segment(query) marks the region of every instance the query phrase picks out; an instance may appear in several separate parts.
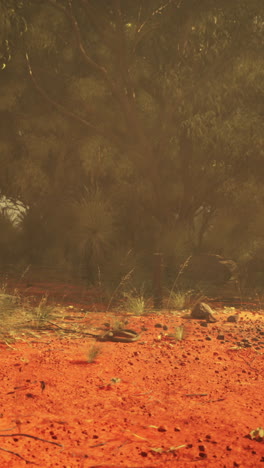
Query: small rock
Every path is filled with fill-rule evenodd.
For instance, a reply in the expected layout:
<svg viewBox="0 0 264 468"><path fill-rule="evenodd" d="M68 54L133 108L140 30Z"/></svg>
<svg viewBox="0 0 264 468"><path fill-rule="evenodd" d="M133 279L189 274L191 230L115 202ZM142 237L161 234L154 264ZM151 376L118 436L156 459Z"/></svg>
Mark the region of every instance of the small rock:
<svg viewBox="0 0 264 468"><path fill-rule="evenodd" d="M162 425L163 426L159 426L157 430L160 432L166 432L167 431L167 427Z"/></svg>
<svg viewBox="0 0 264 468"><path fill-rule="evenodd" d="M159 323L157 323L153 326L156 328L163 328L163 325Z"/></svg>
<svg viewBox="0 0 264 468"><path fill-rule="evenodd" d="M217 337L218 340L224 340L225 338L226 337L222 334L219 334Z"/></svg>
<svg viewBox="0 0 264 468"><path fill-rule="evenodd" d="M191 318L198 319L207 320L205 321L210 322L212 323L217 321L213 316L213 311L209 305L203 302L200 302L196 304L191 313Z"/></svg>
<svg viewBox="0 0 264 468"><path fill-rule="evenodd" d="M232 315L227 318L227 322L236 323L237 323L239 318L238 315Z"/></svg>
<svg viewBox="0 0 264 468"><path fill-rule="evenodd" d="M139 454L143 457L147 457L148 456L147 452L143 451Z"/></svg>

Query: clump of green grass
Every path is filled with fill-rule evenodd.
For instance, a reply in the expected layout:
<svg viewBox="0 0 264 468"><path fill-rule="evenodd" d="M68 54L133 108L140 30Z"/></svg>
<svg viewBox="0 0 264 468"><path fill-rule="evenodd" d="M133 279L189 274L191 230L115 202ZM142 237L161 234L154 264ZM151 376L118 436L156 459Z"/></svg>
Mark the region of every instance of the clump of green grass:
<svg viewBox="0 0 264 468"><path fill-rule="evenodd" d="M92 363L95 362L95 361L98 356L102 351L102 350L101 346L97 345L94 344L93 346L92 344L88 351L87 357L87 361L88 363Z"/></svg>
<svg viewBox="0 0 264 468"><path fill-rule="evenodd" d="M130 291L132 292L124 292L123 295L123 299L121 305L121 307L126 309L130 312L135 315L143 315L148 311L149 307L149 300L145 297L143 292L141 291L139 292L135 290Z"/></svg>
<svg viewBox="0 0 264 468"><path fill-rule="evenodd" d="M171 291L169 297L168 304L168 308L171 309L181 310L186 308L189 307L191 301L192 293L194 293L190 290L186 291Z"/></svg>

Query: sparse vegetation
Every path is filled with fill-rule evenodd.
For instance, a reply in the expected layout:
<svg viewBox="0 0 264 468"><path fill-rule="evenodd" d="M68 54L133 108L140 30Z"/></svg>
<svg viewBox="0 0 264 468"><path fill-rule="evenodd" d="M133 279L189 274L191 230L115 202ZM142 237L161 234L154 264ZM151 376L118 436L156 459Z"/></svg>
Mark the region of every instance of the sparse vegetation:
<svg viewBox="0 0 264 468"><path fill-rule="evenodd" d="M190 305L192 298L193 291L189 290L190 291L176 291L178 292L172 291L171 290L168 302L168 308L171 309L181 310L186 308Z"/></svg>
<svg viewBox="0 0 264 468"><path fill-rule="evenodd" d="M107 311L109 311L110 308L119 291L123 288L126 283L130 280L133 273L134 269L131 269L128 273L123 276L118 284L114 290L109 300L107 307Z"/></svg>
<svg viewBox="0 0 264 468"><path fill-rule="evenodd" d="M136 289L132 290L132 291L123 293L123 299L121 307L133 314L137 315L141 315L146 314L150 307L150 303L149 301L145 296L142 289L139 293Z"/></svg>
<svg viewBox="0 0 264 468"><path fill-rule="evenodd" d="M175 327L174 333L173 335L176 341L181 341L185 339L187 334L187 331L185 326L184 325L180 325L180 326Z"/></svg>
<svg viewBox="0 0 264 468"><path fill-rule="evenodd" d="M39 328L44 325L48 321L52 320L52 318L54 314L54 307L51 306L47 304L47 296L43 296L40 301L38 305L32 309L31 313L33 319L36 324L36 327Z"/></svg>
<svg viewBox="0 0 264 468"><path fill-rule="evenodd" d="M98 345L94 344L92 345L91 345L88 351L87 357L87 361L88 363L92 363L95 362L95 361L98 356L102 351L102 347Z"/></svg>
<svg viewBox="0 0 264 468"><path fill-rule="evenodd" d="M191 258L191 256L190 255L180 267L169 294L168 303L168 309L172 308L173 307L177 309L178 308L184 308L186 301L186 292L175 292L176 285L184 271L187 267ZM188 295L190 296L190 291L188 291Z"/></svg>

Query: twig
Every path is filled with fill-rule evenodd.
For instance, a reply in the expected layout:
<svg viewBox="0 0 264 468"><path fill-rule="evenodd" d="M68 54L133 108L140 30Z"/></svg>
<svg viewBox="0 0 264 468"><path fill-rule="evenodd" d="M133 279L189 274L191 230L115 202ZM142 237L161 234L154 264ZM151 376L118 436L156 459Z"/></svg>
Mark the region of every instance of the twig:
<svg viewBox="0 0 264 468"><path fill-rule="evenodd" d="M12 454L18 457L26 462L26 464L33 464L37 465L38 464L32 461L30 461L24 458L24 457L17 453L13 451L5 449L1 447L0 446L0 450L1 450L8 453Z"/></svg>
<svg viewBox="0 0 264 468"><path fill-rule="evenodd" d="M12 434L4 434L6 435L0 434L0 437L26 437L45 442L55 445L60 446L58 447L63 447L63 445L56 442L55 442L40 438L36 436L31 435L22 433L16 433Z"/></svg>
<svg viewBox="0 0 264 468"><path fill-rule="evenodd" d="M70 117L78 121L87 127L92 129L98 133L100 134L102 133L99 128L95 126L85 119L84 119L80 116L69 110L59 103L51 98L50 97L46 91L39 85L33 73L28 53L25 54L29 75L35 87L40 94L54 107L61 112Z"/></svg>

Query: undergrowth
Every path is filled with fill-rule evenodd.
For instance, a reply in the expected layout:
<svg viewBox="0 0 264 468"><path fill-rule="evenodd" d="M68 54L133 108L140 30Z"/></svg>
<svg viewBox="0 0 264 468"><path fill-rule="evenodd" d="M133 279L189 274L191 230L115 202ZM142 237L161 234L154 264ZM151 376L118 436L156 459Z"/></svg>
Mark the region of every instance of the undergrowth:
<svg viewBox="0 0 264 468"><path fill-rule="evenodd" d="M87 362L89 363L94 363L99 354L101 354L102 350L102 347L98 345L94 344L92 345L91 345L88 351L87 358Z"/></svg>
<svg viewBox="0 0 264 468"><path fill-rule="evenodd" d="M135 315L143 315L147 313L150 309L150 300L146 297L142 288L139 292L135 289L130 290L132 291L123 292L123 294L119 309L123 309Z"/></svg>

